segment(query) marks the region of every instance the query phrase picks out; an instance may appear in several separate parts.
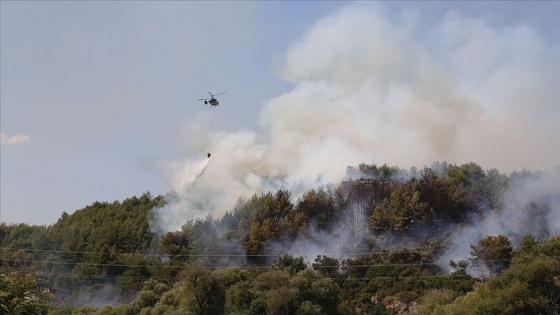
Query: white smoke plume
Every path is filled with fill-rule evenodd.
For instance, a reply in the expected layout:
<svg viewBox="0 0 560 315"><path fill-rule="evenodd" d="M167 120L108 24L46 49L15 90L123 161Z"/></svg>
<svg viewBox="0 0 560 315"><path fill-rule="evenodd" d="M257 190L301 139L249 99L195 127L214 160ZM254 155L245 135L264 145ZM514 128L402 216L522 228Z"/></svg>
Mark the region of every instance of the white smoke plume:
<svg viewBox="0 0 560 315"><path fill-rule="evenodd" d="M0 143L6 145L16 145L30 140L32 138L28 135L15 135L11 136L6 134L2 132L1 134L0 132Z"/></svg>
<svg viewBox="0 0 560 315"><path fill-rule="evenodd" d="M502 199L504 206L501 211L493 211L484 215L482 220L472 222L468 225L458 229L452 234L448 248L438 259L439 265L445 270L449 270L449 262L452 260L456 262L470 258L471 245L475 245L484 237L488 236L505 235L511 241L513 246L517 247L524 236L531 235L540 238L552 235L560 235L560 169L554 171L536 175L521 179L513 178L507 191L503 194Z"/></svg>
<svg viewBox="0 0 560 315"><path fill-rule="evenodd" d="M208 158L196 161L190 161L186 160L161 163L160 168L165 173L169 180L173 189L173 193L167 196L168 203L165 207L154 209L156 221L152 222L152 229L156 232L165 232L178 229L187 219L195 217L200 217L205 210L193 202L190 198L191 192L196 191L196 184L201 178L210 161ZM185 217L184 209L189 209L191 213L188 217ZM181 222L176 222L175 218L181 218ZM192 213L195 210L201 213Z"/></svg>
<svg viewBox="0 0 560 315"><path fill-rule="evenodd" d="M477 162L485 168L497 168L503 172L519 169L550 169L560 162L560 130L556 127L560 119L558 70L560 65L557 49L546 42L535 30L523 25L492 26L479 19L451 12L431 28L423 28L407 15L393 16L370 4L359 3L351 5L320 20L298 41L292 44L286 53L280 72L285 79L293 84L295 88L267 102L260 113L260 131L221 132L214 134L211 160L202 178L186 193L184 187L197 176L198 162L182 164L183 171L174 172L171 181L186 197L158 211L158 223L162 230L175 230L188 219L202 217L209 213L219 216L233 208L238 198L248 198L253 194L281 188L291 189L296 199L300 190L316 188L327 183L336 183L344 178L346 167L366 163L397 165L402 168L419 167L438 161L453 163ZM207 129L200 126L200 122L192 121L185 145L197 152L206 153Z"/></svg>

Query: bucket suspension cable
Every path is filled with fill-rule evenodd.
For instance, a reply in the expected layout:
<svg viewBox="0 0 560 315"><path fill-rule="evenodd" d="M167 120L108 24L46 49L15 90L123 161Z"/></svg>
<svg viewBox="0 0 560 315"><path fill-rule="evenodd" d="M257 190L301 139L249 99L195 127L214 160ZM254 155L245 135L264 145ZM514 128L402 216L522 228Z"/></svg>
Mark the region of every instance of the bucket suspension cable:
<svg viewBox="0 0 560 315"><path fill-rule="evenodd" d="M210 151L212 139L213 133L214 114L214 109L212 106L212 114L210 130L208 146L207 152L207 156L209 159L211 155Z"/></svg>

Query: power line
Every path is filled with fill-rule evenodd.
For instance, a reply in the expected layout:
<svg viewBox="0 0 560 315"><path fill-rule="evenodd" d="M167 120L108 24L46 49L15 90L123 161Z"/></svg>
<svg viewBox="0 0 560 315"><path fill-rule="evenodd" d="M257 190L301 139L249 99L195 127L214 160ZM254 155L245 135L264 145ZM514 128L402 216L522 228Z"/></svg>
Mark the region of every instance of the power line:
<svg viewBox="0 0 560 315"><path fill-rule="evenodd" d="M70 262L54 262L50 261L48 262L37 260L22 260L0 259L0 261L12 261L14 262L50 265L70 265L89 266L125 268L165 269L182 269L190 265L188 264L183 264L179 266L167 265L145 265L123 264L96 263L90 262L80 262L76 263ZM404 263L392 262L387 262L385 263L353 264L347 265L343 263L335 265L325 265L317 263L312 263L310 267L314 270L327 269L339 269L345 272L348 270L359 268L386 267L404 267L441 266L435 262L408 262ZM219 266L202 266L203 268L213 270L230 268L230 267L249 270L254 269L273 269L277 266L263 266L247 265L243 266L237 265L223 265ZM511 259L496 259L492 262L511 262ZM90 277L83 275L75 275L81 277ZM553 255L555 258L560 257L560 255Z"/></svg>
<svg viewBox="0 0 560 315"><path fill-rule="evenodd" d="M381 280L386 279L390 280L403 279L423 279L436 278L449 279L472 278L468 275L445 275L441 274L431 275L390 275L368 276L359 277L345 276L339 273L338 273L320 276L323 278L327 278L332 280L355 281L362 281ZM46 274L42 273L34 273L38 276L49 277L80 278L85 280L90 279L97 279L118 280L123 279L146 280L170 280L170 277L133 275L83 275L68 273L50 273ZM239 268L243 270L259 270L268 269L272 270L274 268L264 267L254 267ZM223 267L219 267L209 268L205 267L205 269L213 270L220 269L226 269ZM497 272L492 275L500 275L505 272ZM338 274L340 277L334 276Z"/></svg>
<svg viewBox="0 0 560 315"><path fill-rule="evenodd" d="M10 261L26 263L36 263L58 265L69 265L92 266L113 267L158 268L167 268L171 266L167 265L145 265L123 264L98 263L90 262L72 262L50 261L35 260L5 259L0 259L0 261ZM417 263L379 263L371 264L349 265L337 265L339 266L326 265L312 264L314 268L335 268L333 267L346 268L371 267L390 266L414 266L433 265L437 265L437 263L429 262L419 262ZM207 266L205 268L216 269L232 267L247 268L271 268L271 266L236 266L228 265L226 266Z"/></svg>
<svg viewBox="0 0 560 315"><path fill-rule="evenodd" d="M17 252L18 251L41 252L68 254L81 254L85 255L89 254L102 255L123 255L151 257L191 257L195 258L200 257L276 257L288 254L295 256L307 256L307 253L288 252L264 254L181 254L177 255L162 253L115 252L80 251L42 249L25 248L5 247L0 247L0 251L4 250ZM446 249L436 249L412 248L414 249L398 250L385 249L367 252L339 252L341 253L327 252L319 256L363 256L376 255L399 254L434 254L444 252ZM504 245L505 246L491 246L492 249L506 249L512 247ZM560 248L560 244L545 244L545 247ZM524 247L527 248L541 247L544 245L540 243Z"/></svg>

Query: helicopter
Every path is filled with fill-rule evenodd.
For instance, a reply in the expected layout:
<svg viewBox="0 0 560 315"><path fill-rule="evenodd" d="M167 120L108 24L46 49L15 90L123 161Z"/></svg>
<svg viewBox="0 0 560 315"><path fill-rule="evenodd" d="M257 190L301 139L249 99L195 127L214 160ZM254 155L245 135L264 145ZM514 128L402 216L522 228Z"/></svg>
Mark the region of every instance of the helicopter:
<svg viewBox="0 0 560 315"><path fill-rule="evenodd" d="M224 94L227 92L223 92L216 94L212 94L211 92L207 92L210 94L211 98L209 99L200 99L198 100L204 101L205 104L209 104L211 107L218 106L219 104L218 100L215 97L215 96Z"/></svg>

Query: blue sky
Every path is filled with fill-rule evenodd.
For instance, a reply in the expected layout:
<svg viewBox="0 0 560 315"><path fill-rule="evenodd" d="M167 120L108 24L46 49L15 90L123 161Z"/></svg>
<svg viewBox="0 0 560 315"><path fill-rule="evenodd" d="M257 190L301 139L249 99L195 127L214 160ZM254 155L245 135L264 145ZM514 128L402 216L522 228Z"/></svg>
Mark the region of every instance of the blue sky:
<svg viewBox="0 0 560 315"><path fill-rule="evenodd" d="M285 173L292 182L338 181L346 166L361 162L421 167L438 159L460 163L475 160L490 169L553 168L560 159L556 134L558 92L551 87L560 80L550 68L559 65L560 24L554 14L560 11L558 2L385 2L371 3L323 2L211 1L207 2L89 1L1 1L1 191L1 220L8 223L53 224L63 211L70 213L96 201L120 200L149 191L154 195L176 189L176 183L189 184L189 173L206 155L211 111L196 99L227 90L215 112L215 157L208 166L199 196L207 208L195 210L222 213L240 196L294 184L290 182L267 184L269 178ZM504 100L518 100L526 96L533 106L510 104ZM173 211L191 213L192 204L180 204ZM477 129L493 133L495 138L476 133ZM420 150L418 145L434 147L431 151ZM444 114L444 120L436 119L435 111ZM441 133L454 134L454 138L441 138ZM429 94L437 87L443 96ZM333 129L320 126L331 121ZM500 153L515 155L514 159L506 158ZM457 104L440 108L438 104ZM504 150L492 150L502 144Z"/></svg>
<svg viewBox="0 0 560 315"><path fill-rule="evenodd" d="M340 4L328 3L317 6L277 3L263 4L256 2L128 2L76 2L52 1L1 2L1 123L2 131L6 136L25 135L30 140L17 145L1 145L1 220L7 222L54 223L63 211L72 212L96 200L117 200L150 191L155 195L166 191L165 179L154 169L153 163L159 159L200 154L204 156L205 152L185 152L178 136L180 126L201 111L209 111L196 99L208 96L207 91L225 92L215 126L227 130L255 127L261 103L289 87L274 74L274 60L298 33L315 19Z"/></svg>

